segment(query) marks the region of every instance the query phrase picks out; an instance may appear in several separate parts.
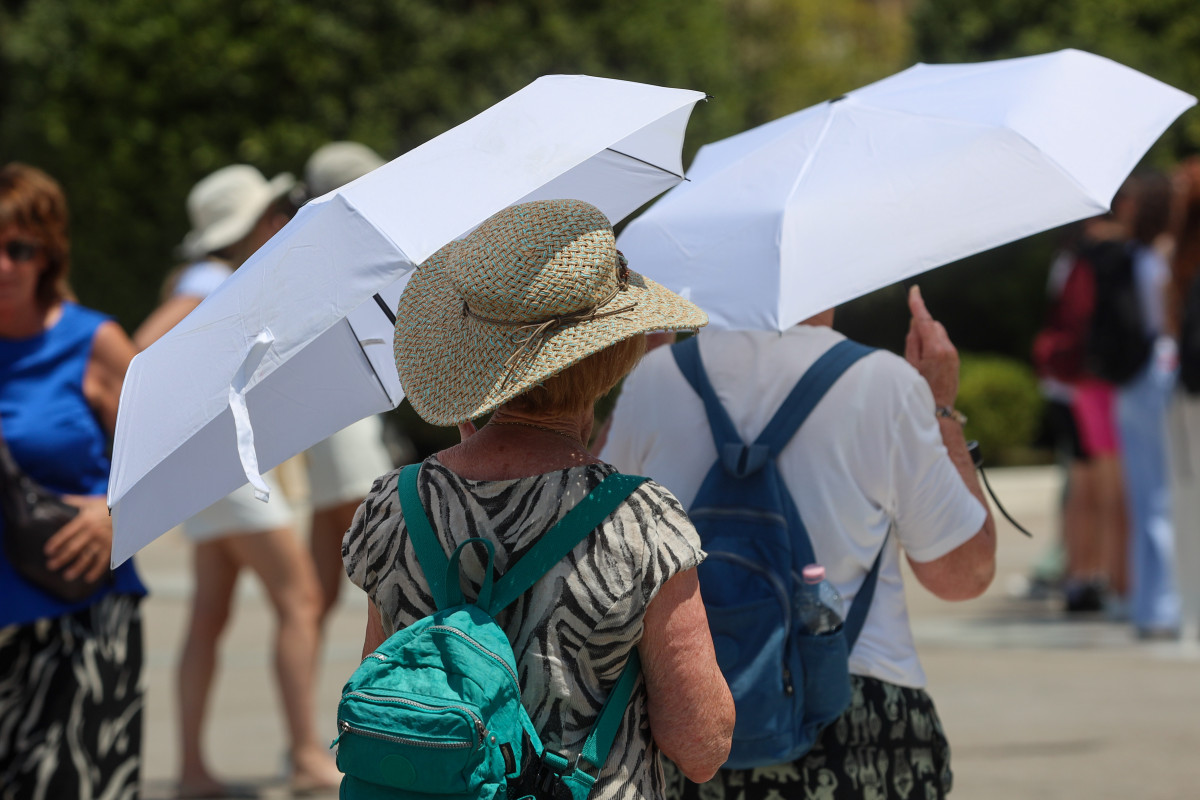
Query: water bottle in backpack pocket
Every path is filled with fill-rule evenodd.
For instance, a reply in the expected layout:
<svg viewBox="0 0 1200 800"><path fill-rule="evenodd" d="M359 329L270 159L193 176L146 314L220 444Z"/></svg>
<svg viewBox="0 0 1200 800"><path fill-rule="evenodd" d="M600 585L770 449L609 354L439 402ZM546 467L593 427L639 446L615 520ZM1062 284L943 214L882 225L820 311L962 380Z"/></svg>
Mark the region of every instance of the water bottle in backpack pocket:
<svg viewBox="0 0 1200 800"><path fill-rule="evenodd" d="M839 717L850 701L847 641L840 620L834 629L815 634L808 632L796 612L796 598L803 595L791 569L782 575L764 563L731 551L712 550L698 572L718 662L735 699L737 712L731 752L726 768L745 768L788 762L810 750L821 730Z"/></svg>

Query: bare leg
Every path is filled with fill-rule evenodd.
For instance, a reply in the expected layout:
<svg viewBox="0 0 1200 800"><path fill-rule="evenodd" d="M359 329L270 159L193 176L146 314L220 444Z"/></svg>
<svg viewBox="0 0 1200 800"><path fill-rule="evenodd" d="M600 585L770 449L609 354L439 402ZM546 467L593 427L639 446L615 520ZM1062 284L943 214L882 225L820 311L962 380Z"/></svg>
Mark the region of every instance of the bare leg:
<svg viewBox="0 0 1200 800"><path fill-rule="evenodd" d="M330 611L336 606L345 574L341 553L342 542L362 499L357 499L314 511L312 517L310 540L311 553L322 595L320 618L322 627Z"/></svg>
<svg viewBox="0 0 1200 800"><path fill-rule="evenodd" d="M1063 510L1063 532L1067 555L1067 578L1079 581L1091 580L1103 572L1103 563L1101 559L1101 545L1102 529L1098 518L1099 514L1096 468L1093 462L1076 460L1071 463L1068 495Z"/></svg>
<svg viewBox="0 0 1200 800"><path fill-rule="evenodd" d="M1128 524L1120 460L1116 455L1105 455L1094 460L1097 471L1097 514L1102 534L1102 550L1101 554L1103 570L1114 593L1123 598L1126 596L1128 585L1127 571L1128 557Z"/></svg>
<svg viewBox="0 0 1200 800"><path fill-rule="evenodd" d="M218 643L230 616L231 603L239 567L217 540L196 545L193 555L193 568L195 583L190 619L179 663L177 693L179 711L181 742L180 795L198 797L220 793L223 785L208 771L203 752L203 733L209 699L215 675Z"/></svg>
<svg viewBox="0 0 1200 800"><path fill-rule="evenodd" d="M316 655L319 644L318 623L321 602L320 589L312 562L290 529L281 528L266 532L228 537L226 541L239 562L255 571L262 581L275 611L278 622L275 643L275 668L288 732L293 788L337 787L341 776L316 732L315 721L315 673Z"/></svg>

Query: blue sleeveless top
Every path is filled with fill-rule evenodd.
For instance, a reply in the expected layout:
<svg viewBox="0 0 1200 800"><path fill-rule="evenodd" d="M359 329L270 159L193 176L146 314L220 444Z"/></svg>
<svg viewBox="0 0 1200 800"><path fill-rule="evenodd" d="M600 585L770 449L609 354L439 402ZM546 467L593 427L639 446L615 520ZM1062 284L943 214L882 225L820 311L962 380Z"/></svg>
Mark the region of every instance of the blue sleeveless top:
<svg viewBox="0 0 1200 800"><path fill-rule="evenodd" d="M26 339L0 339L0 430L16 462L36 481L50 490L65 494L98 495L106 494L110 465L107 436L83 394L83 380L97 328L110 318L70 302L64 303L60 320L47 331ZM145 595L146 591L130 560L116 570L114 582L84 601L67 604L33 586L16 573L3 551L4 521L0 514L0 627L68 614L88 607L111 592Z"/></svg>

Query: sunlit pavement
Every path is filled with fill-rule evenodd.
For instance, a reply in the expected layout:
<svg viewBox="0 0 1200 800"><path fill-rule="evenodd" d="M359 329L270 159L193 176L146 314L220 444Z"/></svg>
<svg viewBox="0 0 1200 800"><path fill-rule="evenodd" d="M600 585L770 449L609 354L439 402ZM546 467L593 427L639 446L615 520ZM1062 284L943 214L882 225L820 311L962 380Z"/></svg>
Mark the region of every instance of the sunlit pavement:
<svg viewBox="0 0 1200 800"><path fill-rule="evenodd" d="M937 601L907 576L914 631L935 700L952 745L956 797L966 800L1139 798L1145 800L1200 797L1200 642L1138 642L1127 624L1107 620L1103 614L1064 617L1053 600L1031 601L1008 594L1055 534L1058 473L1052 468L989 470L990 481L1008 510L1037 535L1031 542L999 519L999 569L993 588L981 599L956 605ZM224 779L260 787L264 799L289 797L283 777L285 745L270 666L273 620L253 578L246 575L239 587L239 603L226 638L207 736L210 764ZM175 660L185 624L191 583L188 543L172 532L139 555L139 566L155 594L145 605L148 687L145 744L145 796L153 800L171 797L178 755L173 693ZM343 681L358 663L365 618L365 600L347 583L342 602L326 632L318 697L321 732L333 739L336 702Z"/></svg>

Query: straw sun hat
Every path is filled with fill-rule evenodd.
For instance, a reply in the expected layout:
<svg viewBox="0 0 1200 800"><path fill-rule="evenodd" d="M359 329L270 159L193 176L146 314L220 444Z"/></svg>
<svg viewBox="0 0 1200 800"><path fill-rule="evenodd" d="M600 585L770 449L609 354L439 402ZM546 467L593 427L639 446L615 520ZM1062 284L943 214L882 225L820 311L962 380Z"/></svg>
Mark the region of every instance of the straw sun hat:
<svg viewBox="0 0 1200 800"><path fill-rule="evenodd" d="M618 251L608 219L595 207L578 200L548 200L510 207L489 218L466 238L443 247L418 268L400 298L396 314L395 355L400 382L419 416L436 425L450 425L478 418L584 358L626 338L656 330L694 329L707 324L707 315L695 305L629 269Z"/></svg>

